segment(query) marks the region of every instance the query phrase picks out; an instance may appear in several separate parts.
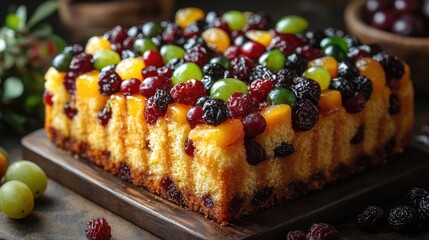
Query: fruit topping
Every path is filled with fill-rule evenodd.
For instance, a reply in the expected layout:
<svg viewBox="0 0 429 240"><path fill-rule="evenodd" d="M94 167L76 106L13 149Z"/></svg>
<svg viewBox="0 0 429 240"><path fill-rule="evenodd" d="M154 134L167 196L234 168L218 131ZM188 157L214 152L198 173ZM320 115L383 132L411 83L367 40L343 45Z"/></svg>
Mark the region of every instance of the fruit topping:
<svg viewBox="0 0 429 240"><path fill-rule="evenodd" d="M85 230L85 234L88 239L93 240L107 240L111 239L111 228L105 219L101 217L97 217L87 222L87 226Z"/></svg>
<svg viewBox="0 0 429 240"><path fill-rule="evenodd" d="M260 64L275 72L277 72L284 67L285 61L285 57L282 51L281 51L277 49L272 49L272 50L265 52L259 59L259 64Z"/></svg>
<svg viewBox="0 0 429 240"><path fill-rule="evenodd" d="M231 11L228 11L223 14L222 19L226 22L228 26L231 31L240 31L245 27L247 23L247 19L243 12L233 10L229 10Z"/></svg>
<svg viewBox="0 0 429 240"><path fill-rule="evenodd" d="M150 66L161 67L165 64L161 55L158 51L150 50L148 50L144 52L143 56L143 60L145 64L145 66Z"/></svg>
<svg viewBox="0 0 429 240"><path fill-rule="evenodd" d="M188 112L186 117L187 117L188 124L189 124L191 128L195 128L196 125L205 123L203 119L203 110L202 105L200 106L195 106L191 108Z"/></svg>
<svg viewBox="0 0 429 240"><path fill-rule="evenodd" d="M320 43L320 47L323 49L329 46L334 45L338 46L339 47L346 53L348 52L349 48L348 44L347 43L344 39L344 38L337 36L329 36L331 37L324 38Z"/></svg>
<svg viewBox="0 0 429 240"><path fill-rule="evenodd" d="M229 59L223 56L219 56L221 57L215 57L210 60L210 63L214 63L222 65L226 70L230 70L231 68L231 62L228 60Z"/></svg>
<svg viewBox="0 0 429 240"><path fill-rule="evenodd" d="M201 36L210 48L221 53L224 53L230 45L230 39L227 32L226 32L220 28L213 27L215 28L210 28L204 31Z"/></svg>
<svg viewBox="0 0 429 240"><path fill-rule="evenodd" d="M140 92L139 88L141 83L138 79L133 78L129 79L123 80L120 86L120 91L123 96L129 96L137 94Z"/></svg>
<svg viewBox="0 0 429 240"><path fill-rule="evenodd" d="M164 63L168 63L171 60L175 58L183 58L185 55L185 50L182 48L176 45L173 45L169 44L161 47L160 52L161 56L162 55L164 62Z"/></svg>
<svg viewBox="0 0 429 240"><path fill-rule="evenodd" d="M172 81L173 85L186 82L187 81L192 79L201 80L203 76L203 74L200 67L197 64L190 62L186 63L185 63L176 69L173 73L172 77Z"/></svg>
<svg viewBox="0 0 429 240"><path fill-rule="evenodd" d="M292 144L287 144L289 143L282 142L281 144L274 149L274 156L277 157L285 157L290 155L294 153L295 151L295 150Z"/></svg>
<svg viewBox="0 0 429 240"><path fill-rule="evenodd" d="M365 99L365 100L369 100L370 97L373 89L371 80L363 76L358 76L353 78L352 79L352 84L355 90L360 92L364 95Z"/></svg>
<svg viewBox="0 0 429 240"><path fill-rule="evenodd" d="M340 240L341 238L340 234L337 231L334 227L328 224L324 223L316 223L311 226L309 231L306 237L307 237L308 240L321 240L325 239L334 240Z"/></svg>
<svg viewBox="0 0 429 240"><path fill-rule="evenodd" d="M415 229L417 226L418 219L418 215L417 211L413 208L409 206L405 205L406 206L399 206L392 209L391 209L388 217L388 221L391 227L395 230L401 232L409 232Z"/></svg>
<svg viewBox="0 0 429 240"><path fill-rule="evenodd" d="M291 71L295 71L297 75L302 75L307 68L308 62L309 62L307 58L305 56L297 54L290 54L286 59L285 64L285 68Z"/></svg>
<svg viewBox="0 0 429 240"><path fill-rule="evenodd" d="M204 66L203 71L204 75L206 76L206 75L214 78L217 79L223 78L224 74L224 73L226 70L224 66L220 64L216 63L209 63Z"/></svg>
<svg viewBox="0 0 429 240"><path fill-rule="evenodd" d="M223 100L219 99L208 99L208 100L204 102L202 109L203 111L203 115L202 117L205 122L210 125L216 126L222 123L227 120L230 116L230 113L226 103Z"/></svg>
<svg viewBox="0 0 429 240"><path fill-rule="evenodd" d="M261 44L253 41L248 41L242 45L240 49L241 54L255 61L266 51L266 47Z"/></svg>
<svg viewBox="0 0 429 240"><path fill-rule="evenodd" d="M308 22L305 18L298 16L293 15L289 15L281 18L278 20L275 26L275 30L280 33L286 34L286 33L290 34L294 34L303 33L307 30L308 26Z"/></svg>
<svg viewBox="0 0 429 240"><path fill-rule="evenodd" d="M404 67L404 66L400 60L395 56L389 54L385 52L379 52L373 56L374 59L380 63L385 71L388 81L389 79L393 79L400 80L405 72Z"/></svg>
<svg viewBox="0 0 429 240"><path fill-rule="evenodd" d="M52 62L52 66L58 70L64 72L69 70L70 69L69 67L73 57L73 54L69 53L61 53L54 58Z"/></svg>
<svg viewBox="0 0 429 240"><path fill-rule="evenodd" d="M352 82L343 77L336 77L338 78L333 78L330 83L330 89L334 89L340 91L343 101L344 102L348 99L349 99L354 95L355 91Z"/></svg>
<svg viewBox="0 0 429 240"><path fill-rule="evenodd" d="M187 62L191 62L197 64L201 69L207 62L208 64L208 54L206 48L198 45L196 46L191 48L187 50L185 54L184 59Z"/></svg>
<svg viewBox="0 0 429 240"><path fill-rule="evenodd" d="M203 83L200 81L192 79L184 83L183 82L176 85L170 90L170 94L173 100L173 101L184 104L190 105L192 106L198 98L202 97L206 95L206 92Z"/></svg>
<svg viewBox="0 0 429 240"><path fill-rule="evenodd" d="M414 208L418 208L419 204L419 203L423 197L429 194L429 192L422 188L415 187L411 189L410 190L406 196L405 201L406 204L413 207Z"/></svg>
<svg viewBox="0 0 429 240"><path fill-rule="evenodd" d="M261 102L266 101L267 99L267 97L270 91L274 89L275 85L274 84L271 80L265 79L258 79L254 81L253 81L249 87L249 90L252 96L259 100Z"/></svg>
<svg viewBox="0 0 429 240"><path fill-rule="evenodd" d="M267 99L268 103L272 105L287 104L293 109L296 107L297 101L295 96L294 93L287 89L281 88L276 88L274 89L268 93Z"/></svg>
<svg viewBox="0 0 429 240"><path fill-rule="evenodd" d="M99 75L98 86L98 87L100 94L104 96L108 96L115 93L120 91L122 81L121 77L117 74L113 68L108 67L103 69Z"/></svg>
<svg viewBox="0 0 429 240"><path fill-rule="evenodd" d="M68 102L64 104L63 109L63 110L65 114L69 119L73 119L75 115L77 115L78 112L77 109L72 106L70 102Z"/></svg>
<svg viewBox="0 0 429 240"><path fill-rule="evenodd" d="M376 206L367 206L362 213L361 213L357 216L357 220L358 226L362 231L367 232L371 232L377 230L381 228L385 222L385 219L384 212L380 207Z"/></svg>
<svg viewBox="0 0 429 240"><path fill-rule="evenodd" d="M176 23L182 28L184 28L190 24L195 22L199 20L203 20L205 18L205 14L204 11L198 8L194 7L189 7L180 9L176 12L175 19Z"/></svg>
<svg viewBox="0 0 429 240"><path fill-rule="evenodd" d="M110 119L112 114L111 110L110 105L107 104L102 110L97 113L97 114L98 117L97 122L103 126L106 126L108 123Z"/></svg>
<svg viewBox="0 0 429 240"><path fill-rule="evenodd" d="M316 124L319 117L319 111L316 105L311 102L311 101L307 99L302 99L297 105L295 109L294 111L293 109L292 125L295 130L302 131L307 131L309 130Z"/></svg>
<svg viewBox="0 0 429 240"><path fill-rule="evenodd" d="M84 73L90 71L94 69L92 57L91 55L85 53L82 53L75 55L72 59L70 63L70 69L73 71L79 72L80 73Z"/></svg>
<svg viewBox="0 0 429 240"><path fill-rule="evenodd" d="M347 55L341 47L337 45L330 45L323 49L323 55L326 56L331 56L333 57L339 62L343 61L347 59Z"/></svg>
<svg viewBox="0 0 429 240"><path fill-rule="evenodd" d="M243 81L248 79L255 65L255 63L249 58L245 56L239 56L231 60L232 72L232 74L238 79L243 80Z"/></svg>
<svg viewBox="0 0 429 240"><path fill-rule="evenodd" d="M215 82L212 87L210 91L210 96L214 98L219 98L225 101L227 101L231 94L236 93L248 93L248 91L247 87L245 83L237 79L233 78L224 78L226 79L221 79Z"/></svg>
<svg viewBox="0 0 429 240"><path fill-rule="evenodd" d="M157 91L158 90L168 91L172 88L172 84L170 79L166 77L162 76L157 76L153 77L149 77L144 79L141 83L140 88L139 86L140 94L145 97L149 98L153 96Z"/></svg>
<svg viewBox="0 0 429 240"><path fill-rule="evenodd" d="M100 50L96 52L93 57L94 65L95 69L100 70L109 65L116 64L120 62L121 58L117 52L110 50Z"/></svg>
<svg viewBox="0 0 429 240"><path fill-rule="evenodd" d="M319 83L321 90L322 91L328 89L331 79L330 74L324 67L316 66L315 67L311 67L306 70L303 75L305 77L313 80Z"/></svg>
<svg viewBox="0 0 429 240"><path fill-rule="evenodd" d="M136 40L133 47L134 51L135 51L141 54L149 50L156 51L158 50L158 48L151 40L146 38L141 38L143 39L136 39Z"/></svg>
<svg viewBox="0 0 429 240"><path fill-rule="evenodd" d="M316 104L319 102L321 91L320 84L315 81L314 80L301 77L298 77L293 80L295 84L291 86L291 90L292 90L297 100L300 102L306 99L310 100L312 103Z"/></svg>
<svg viewBox="0 0 429 240"><path fill-rule="evenodd" d="M244 142L246 153L247 158L246 159L249 164L254 166L265 160L266 160L266 155L265 151L262 146L258 143L253 141L249 141L249 140Z"/></svg>
<svg viewBox="0 0 429 240"><path fill-rule="evenodd" d="M247 138L252 138L264 132L266 127L266 122L265 118L259 113L255 112L248 115L242 119L242 123L244 128L245 136Z"/></svg>
<svg viewBox="0 0 429 240"><path fill-rule="evenodd" d="M155 124L158 118L161 117L165 116L165 114L167 110L168 104L172 102L172 100L168 92L167 92L163 90L157 89L154 95L148 98L148 100L146 105L144 109L144 114L146 122L150 124Z"/></svg>
<svg viewBox="0 0 429 240"><path fill-rule="evenodd" d="M350 80L355 77L359 76L359 71L357 67L355 65L348 61L343 61L338 64L338 76L343 77L349 80Z"/></svg>
<svg viewBox="0 0 429 240"><path fill-rule="evenodd" d="M248 115L259 110L259 104L258 100L254 98L251 94L245 93L236 92L236 93L231 94L228 99L227 105L230 111L233 118L243 118Z"/></svg>
<svg viewBox="0 0 429 240"><path fill-rule="evenodd" d="M193 141L189 139L186 139L185 144L184 150L186 154L190 156L194 156L194 152L195 148L193 144Z"/></svg>

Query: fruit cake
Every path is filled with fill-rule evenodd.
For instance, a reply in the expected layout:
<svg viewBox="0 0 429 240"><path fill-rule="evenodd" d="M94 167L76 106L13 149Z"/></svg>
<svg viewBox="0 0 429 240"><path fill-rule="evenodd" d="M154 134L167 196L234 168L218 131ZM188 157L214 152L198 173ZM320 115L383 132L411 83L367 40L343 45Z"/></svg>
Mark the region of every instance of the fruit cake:
<svg viewBox="0 0 429 240"><path fill-rule="evenodd" d="M308 22L300 16L288 15L274 22L266 14L235 11L205 13L199 8L186 8L177 11L174 21L149 22L126 29L118 26L102 35L90 38L85 47L74 45L67 47L54 60L45 77L46 134L54 144L94 163L130 182L183 206L224 224L254 212L283 202L342 179L365 168L385 162L387 156L401 151L410 139L413 122L413 89L408 66L398 58L384 51L376 44L364 45L355 37L333 28L318 30L308 28Z"/></svg>

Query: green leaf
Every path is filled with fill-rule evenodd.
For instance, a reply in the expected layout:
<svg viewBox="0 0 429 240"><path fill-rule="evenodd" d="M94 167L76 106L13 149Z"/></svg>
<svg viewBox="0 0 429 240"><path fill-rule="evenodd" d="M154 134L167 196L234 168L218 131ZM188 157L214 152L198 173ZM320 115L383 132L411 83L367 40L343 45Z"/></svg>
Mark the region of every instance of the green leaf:
<svg viewBox="0 0 429 240"><path fill-rule="evenodd" d="M41 24L40 24L31 31L34 36L38 38L46 38L52 35L53 31L52 27L48 24L47 23L43 23Z"/></svg>
<svg viewBox="0 0 429 240"><path fill-rule="evenodd" d="M58 6L58 2L56 1L47 1L43 3L39 5L39 6L35 11L31 18L29 20L27 26L30 29L37 24L42 20L51 14L56 10Z"/></svg>
<svg viewBox="0 0 429 240"><path fill-rule="evenodd" d="M25 23L27 20L27 9L25 5L20 5L22 6L19 6L16 12L16 14L20 19L21 21L18 29L20 30L24 29L25 25Z"/></svg>
<svg viewBox="0 0 429 240"><path fill-rule="evenodd" d="M14 77L13 76L8 78L7 78L3 84L4 89L3 96L3 100L10 100L18 97L22 95L24 91L24 87L23 83L20 78Z"/></svg>
<svg viewBox="0 0 429 240"><path fill-rule="evenodd" d="M6 23L5 23L8 28L16 30L20 28L18 27L22 24L21 21L20 17L15 14L11 13L9 14L7 14L6 19Z"/></svg>

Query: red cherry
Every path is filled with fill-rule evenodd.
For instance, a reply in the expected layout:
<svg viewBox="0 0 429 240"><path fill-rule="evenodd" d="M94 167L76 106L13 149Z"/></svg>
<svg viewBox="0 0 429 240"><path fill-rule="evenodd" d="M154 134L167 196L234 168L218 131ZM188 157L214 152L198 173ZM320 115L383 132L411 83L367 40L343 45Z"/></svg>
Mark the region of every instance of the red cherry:
<svg viewBox="0 0 429 240"><path fill-rule="evenodd" d="M123 96L129 96L140 93L139 92L139 87L141 83L138 79L132 78L131 79L127 79L122 82L120 88L120 90Z"/></svg>
<svg viewBox="0 0 429 240"><path fill-rule="evenodd" d="M150 50L148 50L144 52L143 57L144 62L146 66L151 66L162 67L164 64L163 59L160 53L156 51Z"/></svg>
<svg viewBox="0 0 429 240"><path fill-rule="evenodd" d="M262 44L252 41L248 41L242 45L241 48L241 53L246 56L252 59L253 60L258 60L258 59L266 50L266 49Z"/></svg>

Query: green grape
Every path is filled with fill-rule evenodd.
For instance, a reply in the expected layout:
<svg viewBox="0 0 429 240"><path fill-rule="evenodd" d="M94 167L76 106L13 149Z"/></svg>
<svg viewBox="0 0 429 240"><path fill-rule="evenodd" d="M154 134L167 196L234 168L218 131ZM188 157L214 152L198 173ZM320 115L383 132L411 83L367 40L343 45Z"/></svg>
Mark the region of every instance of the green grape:
<svg viewBox="0 0 429 240"><path fill-rule="evenodd" d="M162 34L163 29L162 31L161 23L159 22L146 22L142 27L142 32L144 37L149 38L155 37L156 36Z"/></svg>
<svg viewBox="0 0 429 240"><path fill-rule="evenodd" d="M282 51L281 51L278 49L274 49L264 53L259 59L259 64L260 64L266 67L271 70L276 72L283 68L284 66L285 60L285 56Z"/></svg>
<svg viewBox="0 0 429 240"><path fill-rule="evenodd" d="M226 70L230 70L231 68L231 63L226 57L222 56L219 57L211 58L210 63L214 63L222 65Z"/></svg>
<svg viewBox="0 0 429 240"><path fill-rule="evenodd" d="M289 16L285 16L278 20L278 21L275 26L275 30L280 33L287 34L285 33L294 34L303 33L308 27L309 23L306 19L300 16L292 15L287 15Z"/></svg>
<svg viewBox="0 0 429 240"><path fill-rule="evenodd" d="M192 79L201 80L203 76L202 70L201 69L198 65L194 63L188 62L189 63L185 63L177 68L173 73L172 77L172 81L173 85L175 85L179 83L185 82Z"/></svg>
<svg viewBox="0 0 429 240"><path fill-rule="evenodd" d="M175 45L168 44L161 47L160 52L164 60L164 63L168 63L171 59L178 58L183 58L185 54L185 50L184 49L180 47Z"/></svg>
<svg viewBox="0 0 429 240"><path fill-rule="evenodd" d="M296 98L294 94L289 90L282 88L276 88L272 90L271 90L268 95L267 98L268 103L272 105L284 104L288 104L292 109L295 108L296 104Z"/></svg>
<svg viewBox="0 0 429 240"><path fill-rule="evenodd" d="M247 19L243 12L232 10L224 13L222 19L226 22L228 26L231 31L241 31L243 27L247 24Z"/></svg>
<svg viewBox="0 0 429 240"><path fill-rule="evenodd" d="M344 52L342 48L336 45L330 45L323 49L323 52L324 56L330 56L334 57L337 61L337 62L341 62L345 60L346 60L347 56L345 52Z"/></svg>
<svg viewBox="0 0 429 240"><path fill-rule="evenodd" d="M29 187L33 194L35 198L40 197L44 192L47 186L47 177L43 170L39 166L32 162L23 160L11 164L6 172L5 177L6 182L10 181L15 180L25 183Z"/></svg>
<svg viewBox="0 0 429 240"><path fill-rule="evenodd" d="M0 210L6 215L11 218L20 219L24 218L30 214L33 209L34 205L34 198L32 193L28 186L23 183L19 181L9 181L4 184L0 189Z"/></svg>
<svg viewBox="0 0 429 240"><path fill-rule="evenodd" d="M145 38L141 39L139 39L135 40L134 44L133 49L138 52L143 53L148 50L158 51L158 49L156 45L149 39Z"/></svg>
<svg viewBox="0 0 429 240"><path fill-rule="evenodd" d="M331 79L329 71L328 71L323 67L319 66L315 66L306 70L303 75L304 77L312 79L319 83L320 86L322 91L328 89L330 84Z"/></svg>
<svg viewBox="0 0 429 240"><path fill-rule="evenodd" d="M110 50L100 50L96 52L93 57L95 70L96 69L100 70L103 68L110 65L119 63L121 60L121 58L117 52Z"/></svg>
<svg viewBox="0 0 429 240"><path fill-rule="evenodd" d="M331 45L336 45L342 48L343 51L347 53L349 49L347 42L341 37L337 36L332 36L330 37L325 38L321 41L320 46L323 48L325 48Z"/></svg>
<svg viewBox="0 0 429 240"><path fill-rule="evenodd" d="M73 56L72 54L68 53L61 53L54 58L51 65L59 71L64 72L68 70L69 70L69 66L72 60Z"/></svg>
<svg viewBox="0 0 429 240"><path fill-rule="evenodd" d="M211 88L210 93L211 97L218 98L219 98L227 102L229 97L232 93L238 92L243 93L248 93L248 89L246 85L243 81L233 78L224 78L226 79L221 79L215 82L214 84Z"/></svg>

